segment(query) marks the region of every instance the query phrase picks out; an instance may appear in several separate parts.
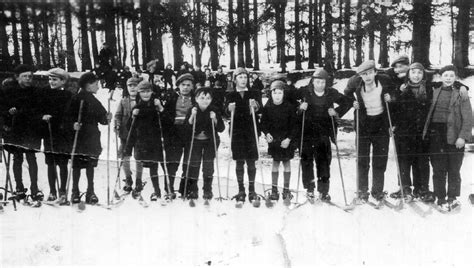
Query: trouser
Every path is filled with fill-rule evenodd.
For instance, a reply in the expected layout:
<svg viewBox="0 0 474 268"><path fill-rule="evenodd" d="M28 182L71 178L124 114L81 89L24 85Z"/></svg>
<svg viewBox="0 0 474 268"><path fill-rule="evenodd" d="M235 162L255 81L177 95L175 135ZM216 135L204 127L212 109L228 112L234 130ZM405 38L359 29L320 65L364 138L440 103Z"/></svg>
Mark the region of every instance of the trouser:
<svg viewBox="0 0 474 268"><path fill-rule="evenodd" d="M196 140L194 141L189 169L189 173L188 188L190 191L197 192L198 190L197 182L199 177L199 173L202 161L203 171L202 169L204 183L203 186L203 192L212 192L212 185L214 170L214 161L215 155L214 144L212 139L208 139L206 140Z"/></svg>
<svg viewBox="0 0 474 268"><path fill-rule="evenodd" d="M60 167L59 168L59 173L60 185L59 194L65 194L68 174L68 169L67 164L68 166L69 155L61 154L57 154L45 153L45 157L47 166L48 181L50 189L50 193L55 194L57 193L56 184L56 180L58 180L58 176L56 166Z"/></svg>
<svg viewBox="0 0 474 268"><path fill-rule="evenodd" d="M318 179L318 192L323 193L328 193L329 189L330 168L331 160L332 160L330 138L327 136L320 136L316 138L304 140L301 157L303 187L309 191L314 191L315 186L314 177L313 162L316 162L317 175Z"/></svg>
<svg viewBox="0 0 474 268"><path fill-rule="evenodd" d="M359 175L358 173L359 181L359 192L368 192L368 174L370 166L370 160L371 146L372 148L372 187L371 192L373 196L377 196L383 192L384 184L384 174L386 169L388 157L389 139L388 131L385 120L387 120L384 114L376 116L367 116L362 128L360 129L359 144L359 156L358 161Z"/></svg>
<svg viewBox="0 0 474 268"><path fill-rule="evenodd" d="M93 166L89 166L85 168L86 170L87 184L88 182L87 191L89 193L93 193L94 191L94 168ZM79 182L81 174L81 168L77 167L73 167L72 172L73 181L72 190L73 193L79 193Z"/></svg>
<svg viewBox="0 0 474 268"><path fill-rule="evenodd" d="M403 188L413 186L415 191L428 191L429 187L429 176L430 172L429 161L429 144L427 140L423 140L420 135L406 135L402 136L395 136L396 143L402 184ZM412 174L412 180L411 177L411 172Z"/></svg>
<svg viewBox="0 0 474 268"><path fill-rule="evenodd" d="M464 154L464 148L457 149L455 146L447 143L446 132L446 124L439 124L431 123L430 132L430 159L433 170L433 183L434 193L439 200L444 200L448 195L448 198L454 198L460 195L461 180L460 169L462 165ZM447 191L446 188L446 181L447 183Z"/></svg>
<svg viewBox="0 0 474 268"><path fill-rule="evenodd" d="M155 194L160 192L159 180L158 171L158 163L154 163L146 165L149 169L150 177ZM137 161L136 182L135 181L136 186L135 190L141 191L142 189L142 185L143 185L142 181L143 167L144 169L143 162L141 161ZM166 179L165 181L165 189L167 189ZM164 169L164 163L161 163L162 168Z"/></svg>
<svg viewBox="0 0 474 268"><path fill-rule="evenodd" d="M174 137L170 137L169 141L165 144L166 158L167 156L166 163L168 174L168 179L170 186L171 192L174 192L174 183L176 176L177 171L181 161L182 156L183 160L181 180L179 188L179 191L182 195L184 191L185 177L185 173L187 168L187 164L189 151L189 147L183 137L176 135L172 136ZM175 125L174 127L177 129L176 133L186 133L184 126Z"/></svg>
<svg viewBox="0 0 474 268"><path fill-rule="evenodd" d="M246 162L247 166L247 170L249 185L249 192L254 192L255 190L255 184L256 170L255 161L257 160L251 159L244 159L240 160L236 160L236 175L238 183L239 191L245 191L244 182L244 165Z"/></svg>
<svg viewBox="0 0 474 268"><path fill-rule="evenodd" d="M33 152L24 152L20 150L13 153L13 171L15 179L16 187L17 192L24 189L22 177L23 152L25 154L28 165L28 169L29 171L31 184L30 189L31 194L34 194L38 192L38 183L37 185L38 177L38 168L35 153Z"/></svg>
<svg viewBox="0 0 474 268"><path fill-rule="evenodd" d="M131 166L130 165L131 151L129 152L125 152L124 150L126 143L126 138L121 138L121 144L119 149L120 155L122 158L122 164L123 170L127 180L130 181L132 176Z"/></svg>

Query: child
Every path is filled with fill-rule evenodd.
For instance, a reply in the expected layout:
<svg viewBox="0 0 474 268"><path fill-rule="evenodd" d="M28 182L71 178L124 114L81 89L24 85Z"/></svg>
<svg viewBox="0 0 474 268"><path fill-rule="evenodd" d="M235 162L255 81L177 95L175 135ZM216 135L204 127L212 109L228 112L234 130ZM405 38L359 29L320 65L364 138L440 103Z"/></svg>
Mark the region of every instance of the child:
<svg viewBox="0 0 474 268"><path fill-rule="evenodd" d="M81 169L86 169L86 173L88 184L86 195L86 204L97 204L98 198L94 192L94 168L97 167L99 157L102 151L100 139L100 132L98 128L98 124L106 125L110 122L112 115L106 111L106 110L94 95L99 90L98 79L93 73L88 72L83 74L80 78L78 83L80 88L79 93L72 98L70 107L67 111L69 120L74 121L74 130L78 132L78 136L74 159L72 166L72 174L73 180L71 200L72 203L79 203L81 198L79 190L79 181L81 173ZM77 122L80 104L83 100L83 107L81 113L81 123Z"/></svg>
<svg viewBox="0 0 474 268"><path fill-rule="evenodd" d="M313 161L316 161L317 173L317 189L320 194L321 201L331 201L329 193L330 165L332 157L331 152L331 141L335 141L334 131L331 118L342 116L352 107L352 102L350 98L343 95L333 88L326 86L330 75L323 69L318 69L313 73L311 81L307 88L303 88L300 92L301 103L299 109L305 111L305 116L303 142L303 146L301 154L303 186L307 189L307 194L309 198L314 198L314 191L315 185L314 180ZM338 107L334 108L335 103Z"/></svg>
<svg viewBox="0 0 474 268"><path fill-rule="evenodd" d="M152 84L147 81L142 81L137 86L138 96L136 105L132 111L132 116L136 118L135 126L132 130L129 145L128 143L127 153L130 153L133 146L134 150L134 156L137 162L136 186L132 194L134 198L139 197L143 187L142 180L143 167L149 168L151 180L153 185L154 191L151 195L150 200L155 202L159 198L161 198L161 194L158 177L158 162L163 162L163 157L159 119L158 113L162 113L164 110L160 100L153 95Z"/></svg>
<svg viewBox="0 0 474 268"><path fill-rule="evenodd" d="M213 98L212 89L204 87L197 90L195 94L195 98L197 105L191 109L188 113L186 121L191 129L193 124L195 124L195 132L191 134L194 140L192 149L189 169L190 191L188 198L193 199L197 199L198 195L198 190L197 183L201 161L203 166L203 178L204 182L203 189L203 199L212 199L213 195L212 190L212 185L214 170L214 159L216 155L214 144L218 147L219 143L219 137L218 132L223 132L225 127L221 117L216 108L210 105ZM211 133L213 129L212 124L214 124L215 133ZM216 139L214 142L214 136Z"/></svg>
<svg viewBox="0 0 474 268"><path fill-rule="evenodd" d="M124 89L124 93L122 98L117 108L115 115L115 130L118 134L120 139L119 157L121 157L123 162L123 169L126 177L125 184L123 190L128 193L132 190L133 179L132 181L132 173L130 167L130 160L131 154L125 154L125 149L127 137L129 132L129 128L127 126L128 122L130 119L131 112L134 107L136 103L137 90L137 86L142 80L142 78L136 77L132 77L127 80L127 89Z"/></svg>
<svg viewBox="0 0 474 268"><path fill-rule="evenodd" d="M292 197L289 188L291 173L290 159L294 157L294 147L291 143L295 140L298 132L296 112L295 107L284 100L285 82L278 80L272 82L270 86L271 94L271 99L268 100L262 111L262 117L261 121L262 131L265 135L268 145L268 154L272 156L273 160L272 173L272 191L270 197L271 200L279 200L278 183L279 170L280 162L282 162L284 167L284 183L282 199L291 199Z"/></svg>
<svg viewBox="0 0 474 268"><path fill-rule="evenodd" d="M233 159L236 160L236 175L238 183L239 193L234 198L239 202L244 202L246 197L245 189L243 181L244 171L244 165L246 162L249 184L249 195L248 197L250 202L254 201L257 197L255 190L255 183L256 169L255 162L258 158L257 142L255 139L255 131L258 131L254 127L251 111L252 108L256 113L262 107L261 102L261 92L248 90L248 72L243 68L237 68L234 73L234 78L236 90L228 94L226 98L226 107L229 115L234 111L234 117L231 148Z"/></svg>
<svg viewBox="0 0 474 268"><path fill-rule="evenodd" d="M354 108L359 110L359 135L358 175L359 181L358 198L364 201L368 201L368 174L370 166L370 150L372 146L372 186L371 193L373 198L380 202L385 198L384 185L384 175L388 161L389 135L388 130L389 126L385 102L391 102L391 94L395 94L393 84L390 78L384 75L376 74L375 63L372 59L361 64L357 69L357 74L349 79L344 94L354 99ZM357 101L354 97L357 96Z"/></svg>
<svg viewBox="0 0 474 268"><path fill-rule="evenodd" d="M49 86L44 93L44 114L42 118L47 126L48 122L51 126L51 133L47 129L44 137L45 157L45 161L47 165L47 170L50 192L47 201L55 201L57 198L56 184L57 176L56 165L59 167L60 183L59 195L62 200L66 200L66 185L68 173L67 166L70 156L70 152L72 144L70 137L73 136L71 129L64 128L62 124L65 111L72 97L72 93L64 89L69 79L69 74L64 70L60 68L54 68L49 71ZM52 142L50 138L50 134L52 139Z"/></svg>
<svg viewBox="0 0 474 268"><path fill-rule="evenodd" d="M461 98L459 87L454 84L457 76L457 70L453 65L443 67L440 71L442 86L433 88L433 95L431 105L426 120L423 131L423 138L429 138L430 145L429 149L430 153L430 159L433 170L433 184L438 206L445 211L460 205L456 198L460 194L461 181L460 170L463 159L465 142L471 138L472 122L472 108L469 100ZM448 184L446 191L446 175ZM446 194L448 198L446 201Z"/></svg>

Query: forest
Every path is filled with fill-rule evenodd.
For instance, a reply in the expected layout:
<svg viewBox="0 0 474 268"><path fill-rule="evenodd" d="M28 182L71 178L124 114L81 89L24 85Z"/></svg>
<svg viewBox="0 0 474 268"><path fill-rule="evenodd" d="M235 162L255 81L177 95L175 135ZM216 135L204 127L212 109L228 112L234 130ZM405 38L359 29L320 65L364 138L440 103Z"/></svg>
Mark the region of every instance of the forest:
<svg viewBox="0 0 474 268"><path fill-rule="evenodd" d="M469 65L470 30L472 14L470 0L441 1L437 0L381 0L377 1L347 0L295 0L291 1L249 0L203 0L181 1L131 0L81 0L59 1L48 0L22 1L2 1L0 3L0 71L7 71L19 63L32 64L41 69L48 69L54 66L62 67L71 72L91 70L97 65L101 47L105 44L112 50L114 68L131 67L136 70L143 70L150 61L155 61L160 70L169 62L176 71L185 61L196 66L208 65L214 71L220 64L230 69L244 67L259 70L262 63L274 63L281 72L291 71L287 66L288 61L294 61L294 70L311 69L322 66L331 73L337 70L357 66L367 59L375 59L382 68L389 66L389 54L408 53L412 60L430 66L431 31L433 24L444 18L449 20L451 28L452 46L451 56L453 64L462 69ZM403 40L398 36L402 32L411 34L411 39Z"/></svg>

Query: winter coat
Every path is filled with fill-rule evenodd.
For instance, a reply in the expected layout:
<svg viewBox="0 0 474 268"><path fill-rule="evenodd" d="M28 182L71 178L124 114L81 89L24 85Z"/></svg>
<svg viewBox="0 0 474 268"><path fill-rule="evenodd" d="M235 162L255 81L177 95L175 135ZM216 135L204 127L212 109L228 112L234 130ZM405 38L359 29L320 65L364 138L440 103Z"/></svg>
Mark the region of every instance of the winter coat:
<svg viewBox="0 0 474 268"><path fill-rule="evenodd" d="M134 147L134 156L137 161L143 161L144 167L149 167L158 161L163 161L161 138L161 133L160 129L158 112L154 104L154 98L152 97L149 102L139 101L133 110L139 109L139 113L136 117L134 125L131 131L130 141L128 145L127 152L131 152L131 148Z"/></svg>
<svg viewBox="0 0 474 268"><path fill-rule="evenodd" d="M299 127L298 127L296 111L293 105L285 101L279 105L275 105L270 99L262 109L261 128L264 135L270 134L273 138L272 142L268 144L268 154L278 161L291 159L294 155L294 151L298 144L297 139L298 131ZM291 139L290 144L286 149L280 147L282 141L287 138Z"/></svg>
<svg viewBox="0 0 474 268"><path fill-rule="evenodd" d="M50 120L53 143L53 147L52 149L47 121L42 121L43 128L46 129L43 136L44 140L44 145L45 151L51 152L53 148L55 152L70 154L71 152L74 133L73 129L65 125L66 121L65 115L66 111L71 104L71 102L73 95L70 91L59 89L52 89L49 87L43 91L44 95L42 99L42 105L44 108L42 112L42 116L48 114L52 116Z"/></svg>
<svg viewBox="0 0 474 268"><path fill-rule="evenodd" d="M161 118L164 130L165 142L171 142L172 138L178 136L183 136L185 133L181 133L179 129L174 125L176 113L176 105L179 100L180 94L175 92L171 94L166 100L162 100L163 106L164 106L164 110ZM190 96L192 105L193 107L195 104L195 100L194 95L192 92Z"/></svg>
<svg viewBox="0 0 474 268"><path fill-rule="evenodd" d="M262 107L261 96L260 92L251 90L243 92L243 98L238 91L230 92L226 97L225 104L226 110L230 117L230 113L228 110L229 103L235 103L234 120L233 125L232 142L231 147L234 160L253 159L258 159L258 152L256 146L255 136L252 116L250 111L249 100L253 99L257 102L259 107ZM259 128L258 115L256 114L256 120L257 132L259 132ZM259 109L255 112L259 114ZM257 134L259 137L260 133Z"/></svg>
<svg viewBox="0 0 474 268"><path fill-rule="evenodd" d="M214 126L215 133L214 134L216 138L216 145L218 146L220 142L220 138L219 137L218 132L224 132L225 126L221 116L216 107L210 106L204 111L201 110L196 103L195 107L197 107L197 113L196 115L195 130L193 134L192 129L192 124L189 124L189 119L193 110L191 109L188 111L185 122L187 126L188 139L186 140L191 141L192 135L197 135L202 132L210 139L214 138L213 137L212 129L212 125L210 117L210 112L212 111L216 113L217 122Z"/></svg>
<svg viewBox="0 0 474 268"><path fill-rule="evenodd" d="M118 134L120 138L125 140L127 138L129 129L128 129L127 125L130 119L132 108L132 102L134 102L134 100L132 100L130 96L128 96L121 99L116 111L114 118L115 128L118 129Z"/></svg>
<svg viewBox="0 0 474 268"><path fill-rule="evenodd" d="M322 97L325 97L325 103L322 107L313 102L313 98L317 96L314 91L312 84L311 82L310 85L299 90L298 95L299 100L308 103L308 108L305 113L305 119L304 140L318 139L318 137L323 136L330 137L335 142L334 132L337 131L337 124L335 129L333 130L331 118L328 112L328 108L334 108L334 104L338 104L338 107L334 109L338 114L339 117L344 116L352 107L353 102L350 97L343 95L333 88L326 88ZM302 117L300 115L299 120L301 121ZM302 114L301 110L298 114Z"/></svg>
<svg viewBox="0 0 474 268"><path fill-rule="evenodd" d="M449 108L449 112L447 120L447 131L446 135L448 144L455 144L456 140L460 138L464 139L465 141L469 141L471 137L472 125L472 109L471 104L469 99L463 100L459 94L459 87L453 85L451 96ZM423 139L425 139L429 128L435 107L439 96L441 91L441 87L435 87L433 90L433 95L430 108L424 125L423 132Z"/></svg>
<svg viewBox="0 0 474 268"><path fill-rule="evenodd" d="M98 158L102 151L100 139L101 134L98 127L98 124L107 125L108 123L106 110L95 96L90 92L81 89L77 95L72 97L71 104L67 110L66 113L68 120L67 126L71 129L73 128L73 123L77 122L81 100L83 102L83 106L81 116L81 127L78 133L78 137L75 154L83 155L94 158Z"/></svg>
<svg viewBox="0 0 474 268"><path fill-rule="evenodd" d="M13 146L21 147L26 149L39 150L41 145L42 132L38 131L41 127L42 121L42 117L41 112L43 108L40 102L43 90L38 89L34 87L21 88L15 80L9 87L4 88L3 95L2 113L4 117L4 142ZM15 107L17 111L16 115L11 115L8 110ZM7 145L7 149L12 148Z"/></svg>

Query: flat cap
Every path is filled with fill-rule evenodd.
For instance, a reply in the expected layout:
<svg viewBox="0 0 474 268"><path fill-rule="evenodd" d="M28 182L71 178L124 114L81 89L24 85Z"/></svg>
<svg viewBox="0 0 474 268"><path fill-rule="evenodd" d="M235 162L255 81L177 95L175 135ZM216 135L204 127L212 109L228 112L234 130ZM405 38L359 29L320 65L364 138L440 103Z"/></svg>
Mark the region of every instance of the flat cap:
<svg viewBox="0 0 474 268"><path fill-rule="evenodd" d="M329 77L328 73L322 68L318 68L313 74L312 77L315 78L327 80Z"/></svg>
<svg viewBox="0 0 474 268"><path fill-rule="evenodd" d="M362 63L362 64L358 66L356 72L359 74L366 71L371 69L375 69L375 61L373 60L368 60Z"/></svg>
<svg viewBox="0 0 474 268"><path fill-rule="evenodd" d="M397 57L392 61L391 66L392 67L393 67L398 63L404 64L405 65L409 65L409 57L406 55L401 55Z"/></svg>
<svg viewBox="0 0 474 268"><path fill-rule="evenodd" d="M57 77L63 80L68 80L70 76L69 75L64 69L60 68L56 67L58 68L53 68L48 71L49 75L49 76L56 77Z"/></svg>
<svg viewBox="0 0 474 268"><path fill-rule="evenodd" d="M189 80L193 82L194 84L194 77L193 75L189 73L186 73L181 75L177 78L176 83L176 85L179 86L179 84L186 80Z"/></svg>

